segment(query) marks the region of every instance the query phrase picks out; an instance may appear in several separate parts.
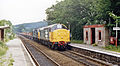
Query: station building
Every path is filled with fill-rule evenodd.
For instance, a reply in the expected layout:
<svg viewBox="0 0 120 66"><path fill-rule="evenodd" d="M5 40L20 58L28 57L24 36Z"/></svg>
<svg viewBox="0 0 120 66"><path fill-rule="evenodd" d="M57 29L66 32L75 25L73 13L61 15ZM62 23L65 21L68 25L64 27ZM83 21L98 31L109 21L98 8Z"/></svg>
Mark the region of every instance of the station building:
<svg viewBox="0 0 120 66"><path fill-rule="evenodd" d="M9 26L0 26L0 41L4 41L4 37L5 35L4 32L5 34L5 29L10 28Z"/></svg>
<svg viewBox="0 0 120 66"><path fill-rule="evenodd" d="M97 44L99 46L104 47L108 45L109 43L109 35L107 27L106 29L104 25L85 25L83 28L84 32L83 30L84 36L84 43L87 44L92 44L90 45L95 44Z"/></svg>

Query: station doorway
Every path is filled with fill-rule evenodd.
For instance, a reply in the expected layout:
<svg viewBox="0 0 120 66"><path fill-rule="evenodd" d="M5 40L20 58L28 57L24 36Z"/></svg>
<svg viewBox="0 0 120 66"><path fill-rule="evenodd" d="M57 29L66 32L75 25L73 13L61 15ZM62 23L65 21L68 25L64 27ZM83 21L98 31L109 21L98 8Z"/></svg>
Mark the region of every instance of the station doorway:
<svg viewBox="0 0 120 66"><path fill-rule="evenodd" d="M91 28L91 44L94 44L95 42L95 28Z"/></svg>

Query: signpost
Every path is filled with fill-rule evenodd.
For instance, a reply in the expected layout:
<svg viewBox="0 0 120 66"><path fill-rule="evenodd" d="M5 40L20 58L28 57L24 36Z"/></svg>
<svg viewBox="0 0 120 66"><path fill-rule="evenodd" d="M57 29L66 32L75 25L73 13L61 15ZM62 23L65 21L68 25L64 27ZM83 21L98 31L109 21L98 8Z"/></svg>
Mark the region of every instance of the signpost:
<svg viewBox="0 0 120 66"><path fill-rule="evenodd" d="M117 46L117 30L120 30L120 27L117 27L118 22L117 24L116 22L116 27L113 27L113 30L116 30L116 48Z"/></svg>
<svg viewBox="0 0 120 66"><path fill-rule="evenodd" d="M120 27L113 27L113 30L120 30Z"/></svg>

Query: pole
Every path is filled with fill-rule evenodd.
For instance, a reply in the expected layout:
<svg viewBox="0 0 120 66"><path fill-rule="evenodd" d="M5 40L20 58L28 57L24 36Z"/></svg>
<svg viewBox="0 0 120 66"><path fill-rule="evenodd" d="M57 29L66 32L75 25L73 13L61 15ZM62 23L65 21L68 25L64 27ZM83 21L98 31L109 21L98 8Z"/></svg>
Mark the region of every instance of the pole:
<svg viewBox="0 0 120 66"><path fill-rule="evenodd" d="M116 31L116 48L117 46L117 29ZM116 24L116 29L117 27L117 22Z"/></svg>
<svg viewBox="0 0 120 66"><path fill-rule="evenodd" d="M70 23L69 25L69 32L70 30Z"/></svg>

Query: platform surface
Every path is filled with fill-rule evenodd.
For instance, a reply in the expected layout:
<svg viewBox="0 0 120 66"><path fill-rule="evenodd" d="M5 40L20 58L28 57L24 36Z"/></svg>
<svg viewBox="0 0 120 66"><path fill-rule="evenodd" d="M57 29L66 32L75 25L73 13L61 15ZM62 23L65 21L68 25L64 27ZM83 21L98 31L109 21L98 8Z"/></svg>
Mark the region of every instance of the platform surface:
<svg viewBox="0 0 120 66"><path fill-rule="evenodd" d="M13 59L14 59L13 66L33 66L31 62L24 49L23 50L23 46L21 40L19 38L15 38L17 39L11 40L5 44L7 45L9 49L6 54L6 57L9 57L11 54Z"/></svg>
<svg viewBox="0 0 120 66"><path fill-rule="evenodd" d="M112 51L106 50L104 48L96 46L89 45L87 44L83 44L71 43L70 46L71 46L84 49L92 51L106 54L118 57L120 57L120 53Z"/></svg>

